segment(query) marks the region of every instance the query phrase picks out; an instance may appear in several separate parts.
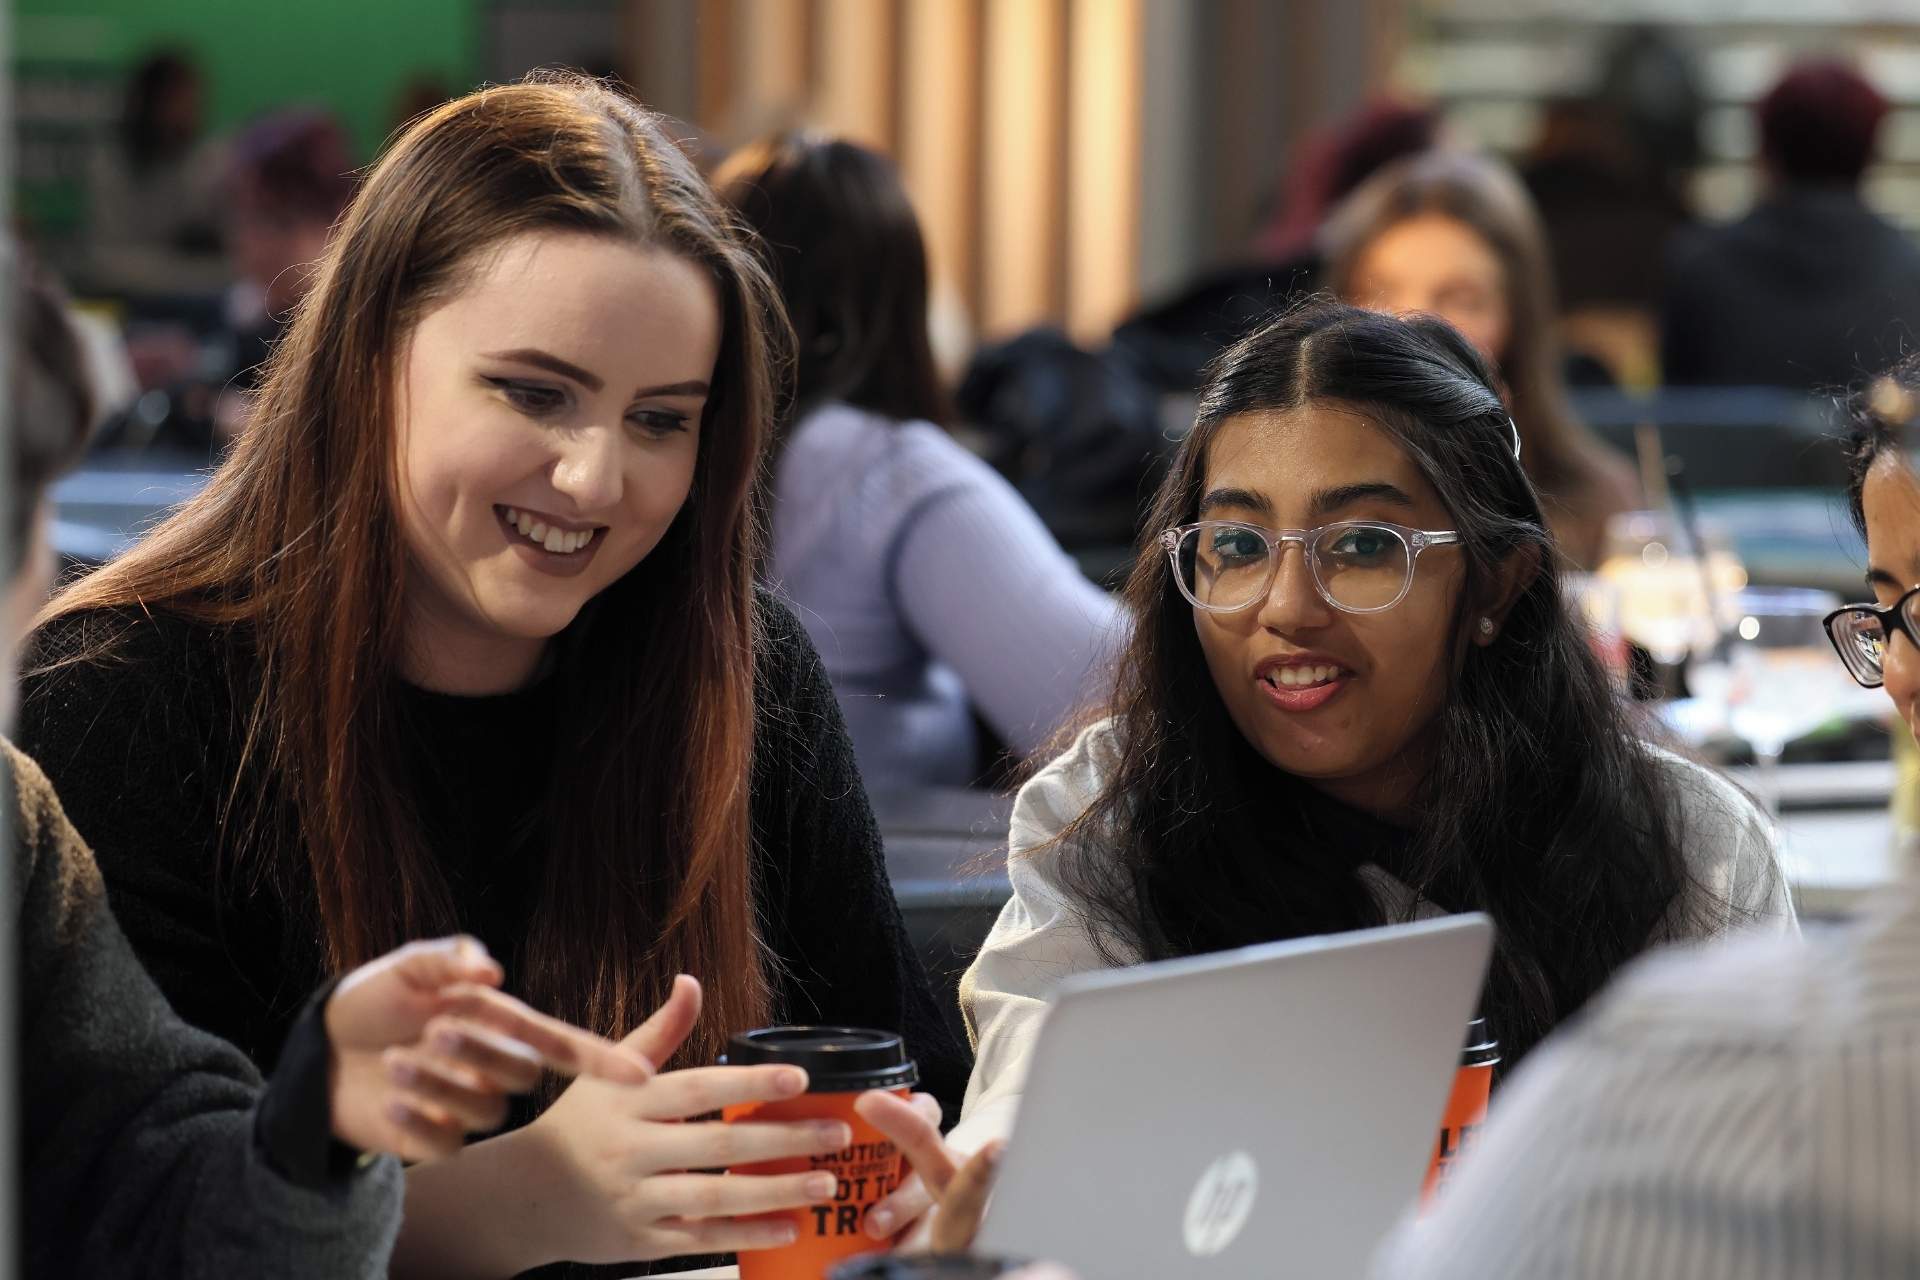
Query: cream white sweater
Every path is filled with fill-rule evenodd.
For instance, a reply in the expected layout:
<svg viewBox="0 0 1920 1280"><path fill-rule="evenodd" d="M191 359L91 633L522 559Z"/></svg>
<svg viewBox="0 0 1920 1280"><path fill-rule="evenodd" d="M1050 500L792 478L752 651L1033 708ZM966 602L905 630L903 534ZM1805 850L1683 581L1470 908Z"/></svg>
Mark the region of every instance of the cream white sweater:
<svg viewBox="0 0 1920 1280"><path fill-rule="evenodd" d="M1056 877L1061 848L1054 841L1098 796L1118 757L1114 722L1101 721L1082 732L1071 748L1029 781L1017 795L1010 826L1009 865L1012 893L975 961L961 980L960 997L977 1050L961 1121L948 1140L968 1152L1010 1131L1044 1014L1057 983L1073 974L1106 967L1094 938ZM1736 786L1713 771L1657 749L1656 757L1671 772L1678 824L1693 876L1708 901L1725 903L1725 917L1708 934L1724 933L1737 920L1752 920L1752 928L1797 934L1798 927L1771 822ZM1364 871L1390 919L1438 915L1439 910L1381 869L1370 866ZM1697 940L1697 914L1685 903L1680 910L1696 921L1691 933L1671 927L1662 941ZM1129 957L1131 948L1116 939L1107 939L1111 953Z"/></svg>

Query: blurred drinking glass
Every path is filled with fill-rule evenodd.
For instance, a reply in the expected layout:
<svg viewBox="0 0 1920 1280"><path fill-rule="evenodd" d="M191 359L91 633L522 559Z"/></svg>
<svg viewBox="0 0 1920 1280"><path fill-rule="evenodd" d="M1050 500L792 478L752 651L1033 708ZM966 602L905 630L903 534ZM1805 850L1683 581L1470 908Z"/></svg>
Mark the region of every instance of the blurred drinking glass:
<svg viewBox="0 0 1920 1280"><path fill-rule="evenodd" d="M1777 766L1787 745L1847 711L1851 680L1834 660L1821 622L1841 602L1829 592L1792 588L1751 588L1734 594L1728 602L1733 630L1723 656L1697 663L1690 677L1697 693L1724 701L1729 729L1752 748L1758 770L1758 789L1770 813L1779 813Z"/></svg>
<svg viewBox="0 0 1920 1280"><path fill-rule="evenodd" d="M1679 667L1691 652L1712 650L1720 634L1715 611L1725 609L1719 602L1746 586L1747 576L1723 531L1707 523L1698 526L1700 548L1667 512L1630 512L1614 516L1608 523L1605 552L1596 578L1617 592L1618 627L1625 637L1645 649L1662 667Z"/></svg>

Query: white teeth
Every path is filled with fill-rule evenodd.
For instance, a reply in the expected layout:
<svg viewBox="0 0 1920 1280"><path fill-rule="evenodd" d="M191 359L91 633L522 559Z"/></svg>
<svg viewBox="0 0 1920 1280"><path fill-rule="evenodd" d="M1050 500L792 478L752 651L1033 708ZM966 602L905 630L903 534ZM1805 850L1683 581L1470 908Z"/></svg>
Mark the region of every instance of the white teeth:
<svg viewBox="0 0 1920 1280"><path fill-rule="evenodd" d="M580 551L593 541L596 530L566 530L556 526L549 526L529 513L511 507L502 509L507 523L525 538L553 554L570 554Z"/></svg>
<svg viewBox="0 0 1920 1280"><path fill-rule="evenodd" d="M1284 666L1271 669L1261 679L1274 688L1305 688L1328 683L1340 678L1342 668L1334 665L1307 665L1303 666Z"/></svg>

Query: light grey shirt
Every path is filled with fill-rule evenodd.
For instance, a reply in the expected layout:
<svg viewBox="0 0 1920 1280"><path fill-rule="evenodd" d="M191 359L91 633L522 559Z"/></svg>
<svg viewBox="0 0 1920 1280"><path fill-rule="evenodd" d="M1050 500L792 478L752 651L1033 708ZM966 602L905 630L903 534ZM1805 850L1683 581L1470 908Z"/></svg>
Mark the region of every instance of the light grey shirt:
<svg viewBox="0 0 1920 1280"><path fill-rule="evenodd" d="M771 582L791 602L821 656L845 716L863 777L871 789L920 784L967 785L977 773L973 706L1015 751L1037 748L1098 686L1124 627L1119 603L1082 575L1017 491L992 468L931 423L893 421L842 405L829 405L797 423L776 465Z"/></svg>
<svg viewBox="0 0 1920 1280"><path fill-rule="evenodd" d="M1466 1148L1431 1217L1409 1226L1382 1251L1376 1274L1386 1280L1565 1278L1570 1280L1698 1278L1874 1280L1920 1276L1920 883L1910 877L1878 896L1858 920L1821 938L1748 938L1721 948L1662 953L1631 969L1588 1015L1541 1049L1498 1096L1478 1143Z"/></svg>

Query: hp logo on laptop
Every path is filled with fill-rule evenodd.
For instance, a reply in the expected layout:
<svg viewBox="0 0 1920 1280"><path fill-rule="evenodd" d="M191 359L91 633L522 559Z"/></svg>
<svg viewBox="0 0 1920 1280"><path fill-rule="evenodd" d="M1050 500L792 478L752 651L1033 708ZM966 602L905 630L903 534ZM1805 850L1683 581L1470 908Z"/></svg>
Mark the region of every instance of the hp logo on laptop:
<svg viewBox="0 0 1920 1280"><path fill-rule="evenodd" d="M1204 1171L1190 1195L1184 1221L1184 1236L1187 1249L1193 1256L1203 1258L1216 1256L1229 1247L1241 1232L1250 1218L1258 1191L1258 1168L1253 1158L1244 1151L1235 1151L1217 1159Z"/></svg>

